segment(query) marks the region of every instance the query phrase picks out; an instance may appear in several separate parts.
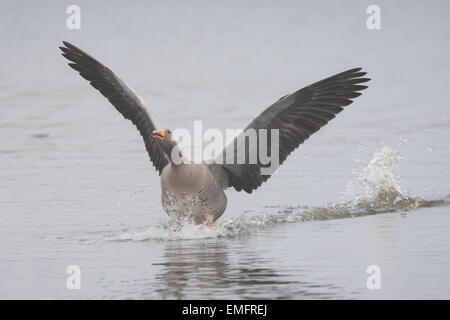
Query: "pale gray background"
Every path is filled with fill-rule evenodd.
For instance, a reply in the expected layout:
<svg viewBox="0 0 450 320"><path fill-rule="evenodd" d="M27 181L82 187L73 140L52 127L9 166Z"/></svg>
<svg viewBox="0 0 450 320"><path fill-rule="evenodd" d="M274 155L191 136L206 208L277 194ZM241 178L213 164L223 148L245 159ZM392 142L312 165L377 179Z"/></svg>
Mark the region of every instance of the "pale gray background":
<svg viewBox="0 0 450 320"><path fill-rule="evenodd" d="M446 1L375 1L382 9L382 31L369 31L366 27L366 9L373 1L39 1L1 1L0 11L0 298L370 298L450 298L449 158L449 101L450 3ZM194 120L204 120L204 127L239 128L280 97L303 86L349 68L362 66L373 80L360 98L292 155L277 174L252 195L228 191L229 208L212 230L188 226L176 235L171 232L160 204L159 178L151 166L138 132L98 93L69 67L57 48L63 39L70 41L101 60L137 90L163 125L172 128L192 128ZM361 217L342 219L354 211L336 209L349 182L365 175L357 174L384 145L402 154L395 172L407 203L394 206L370 199L370 204L387 213L372 215L370 210L356 209ZM67 265L78 264L82 271L82 290L72 292L65 287ZM382 290L370 291L366 288L366 267L372 263L382 267ZM67 5L78 4L82 11L82 29L76 32L66 29ZM410 203L418 199L423 208L408 211ZM356 199L363 190L357 188L348 190ZM347 205L358 207L357 199Z"/></svg>

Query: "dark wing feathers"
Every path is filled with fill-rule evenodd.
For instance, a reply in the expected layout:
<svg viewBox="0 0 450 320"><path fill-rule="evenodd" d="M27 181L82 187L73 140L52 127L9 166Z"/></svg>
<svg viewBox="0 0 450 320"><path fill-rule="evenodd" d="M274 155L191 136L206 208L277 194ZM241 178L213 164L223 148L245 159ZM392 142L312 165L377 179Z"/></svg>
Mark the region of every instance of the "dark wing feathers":
<svg viewBox="0 0 450 320"><path fill-rule="evenodd" d="M363 77L367 73L361 72L361 68L355 68L333 76L310 85L289 95L284 96L265 110L244 129L244 133L248 128L259 129L279 129L279 164L281 165L290 153L343 110L343 107L352 103L352 99L357 98L366 87L360 84L371 80ZM108 68L80 49L67 42L63 42L64 47L60 47L63 56L72 62L68 66L79 72L81 76L90 82L92 86L101 92L122 115L136 126L144 140L147 151L154 166L161 175L162 169L169 163L165 155L151 135L152 131L156 129L155 122L146 110L144 103L126 83L117 76ZM211 163L210 167L212 171L225 188L232 186L239 191L244 190L249 193L256 189L271 176L261 174L261 165L258 158L258 164L221 164ZM218 158L225 159L225 148L223 152ZM233 144L236 149L236 138Z"/></svg>
<svg viewBox="0 0 450 320"><path fill-rule="evenodd" d="M126 83L117 76L108 68L98 61L80 49L67 42L63 42L64 46L60 47L63 56L70 61L69 66L78 72L82 77L90 82L92 86L108 99L113 106L127 119L132 121L139 131L144 141L148 153L152 162L159 174L168 163L164 153L160 148L158 144L151 136L153 130L157 129L155 122L146 110L144 103Z"/></svg>
<svg viewBox="0 0 450 320"><path fill-rule="evenodd" d="M332 119L347 106L354 101L350 100L358 97L367 86L360 84L371 80L364 77L367 73L361 72L361 68L356 68L338 74L310 85L291 94L283 97L265 110L244 129L244 133L248 128L259 129L279 129L279 164L281 165L290 153ZM225 164L225 160L225 149L210 166L211 170L222 183L224 187L233 187L238 191L244 190L250 194L271 176L261 174L261 165L258 159L258 164ZM236 152L236 138L233 143ZM224 164L219 164L219 158Z"/></svg>

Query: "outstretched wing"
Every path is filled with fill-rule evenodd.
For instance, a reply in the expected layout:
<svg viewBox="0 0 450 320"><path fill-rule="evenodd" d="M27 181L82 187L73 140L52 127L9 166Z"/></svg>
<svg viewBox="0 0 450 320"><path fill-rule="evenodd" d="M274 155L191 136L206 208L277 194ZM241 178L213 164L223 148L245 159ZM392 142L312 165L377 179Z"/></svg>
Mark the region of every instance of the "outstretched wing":
<svg viewBox="0 0 450 320"><path fill-rule="evenodd" d="M310 85L291 94L283 97L265 110L246 127L240 136L236 137L229 146L225 148L213 162L209 164L212 172L221 183L224 188L233 186L238 191L244 190L249 193L261 186L270 176L261 174L262 165L258 154L257 164L248 164L226 163L226 150L233 150L236 156L238 139L244 135L248 129L267 129L269 134L270 129L279 129L279 135L279 164L281 165L290 153L343 110L344 106L351 104L353 99L360 95L359 91L366 89L368 87L360 84L371 80L364 77L366 73L361 72L361 68L356 68L338 74ZM249 158L249 148L255 148L255 146L246 147L245 160ZM267 140L267 150L271 149L271 138ZM259 146L259 135L257 135L257 146Z"/></svg>
<svg viewBox="0 0 450 320"><path fill-rule="evenodd" d="M64 46L60 48L64 57L71 61L68 65L74 69L104 96L108 99L113 106L127 119L132 121L139 131L143 139L150 158L157 171L161 174L162 170L168 163L165 155L157 142L152 137L152 131L156 129L156 125L154 120L147 111L145 107L145 103L137 96L133 89L129 86L108 68L98 61L77 47L67 42L63 42Z"/></svg>

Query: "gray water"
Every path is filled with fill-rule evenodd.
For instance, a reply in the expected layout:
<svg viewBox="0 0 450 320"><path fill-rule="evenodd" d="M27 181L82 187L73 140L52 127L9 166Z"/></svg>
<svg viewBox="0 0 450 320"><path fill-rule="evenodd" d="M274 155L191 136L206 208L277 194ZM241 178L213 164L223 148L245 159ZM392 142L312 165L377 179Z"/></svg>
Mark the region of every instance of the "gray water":
<svg viewBox="0 0 450 320"><path fill-rule="evenodd" d="M449 1L376 1L381 9L382 29L370 31L366 26L366 9L373 1L285 1L231 1L147 2L77 1L82 11L81 30L67 30L65 10L71 1L0 1L0 226L0 298L91 299L95 298L194 299L304 299L328 298L361 299L403 298L450 299L449 95L450 9ZM57 50L62 40L73 42L102 61L134 87L147 102L150 109L165 127L193 129L194 120L203 120L204 128L239 128L280 97L305 85L350 68L362 66L372 80L363 95L289 157L277 174L251 195L228 190L228 209L212 228L187 224L174 233L160 203L159 180L151 165L138 132L99 94L68 66ZM66 285L68 265L78 265L81 270L81 290L69 290ZM380 266L382 288L371 290L366 287L368 265Z"/></svg>

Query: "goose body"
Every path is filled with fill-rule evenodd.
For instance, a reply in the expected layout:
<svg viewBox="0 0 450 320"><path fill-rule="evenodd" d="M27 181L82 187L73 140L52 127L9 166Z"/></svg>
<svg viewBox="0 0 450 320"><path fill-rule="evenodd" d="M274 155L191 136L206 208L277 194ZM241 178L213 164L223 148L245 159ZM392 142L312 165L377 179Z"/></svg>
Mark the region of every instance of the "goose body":
<svg viewBox="0 0 450 320"><path fill-rule="evenodd" d="M190 217L198 224L202 223L211 224L221 216L226 209L227 199L222 187L206 163L199 164L182 164L178 165L168 164L163 170L161 176L161 199L163 208L169 215L181 218Z"/></svg>
<svg viewBox="0 0 450 320"><path fill-rule="evenodd" d="M265 172L266 164L259 154L256 162L249 163L229 162L225 160L229 151L238 151L239 139L243 137L251 130L276 130L279 134L277 142L267 141L268 151L273 146L278 148L277 164L281 165L286 159L288 155L350 104L367 86L360 84L371 80L363 77L366 73L359 68L350 69L307 86L278 100L251 121L238 137L228 146L215 158L199 164L194 164L187 161L177 162L172 159L173 151L177 151L178 146L169 129L160 129L154 117L149 113L143 100L137 96L134 90L108 68L87 53L67 42L63 42L64 46L60 47L63 56L70 61L69 66L75 70L106 98L123 116L134 124L142 136L149 157L161 179L161 198L163 209L172 217L189 217L197 223L204 223L209 225L218 219L226 209L227 199L224 190L231 187L238 191L253 192L273 175ZM250 146L245 151L246 159L250 153L255 146ZM259 135L255 144L261 147ZM178 155L183 157L179 150Z"/></svg>

